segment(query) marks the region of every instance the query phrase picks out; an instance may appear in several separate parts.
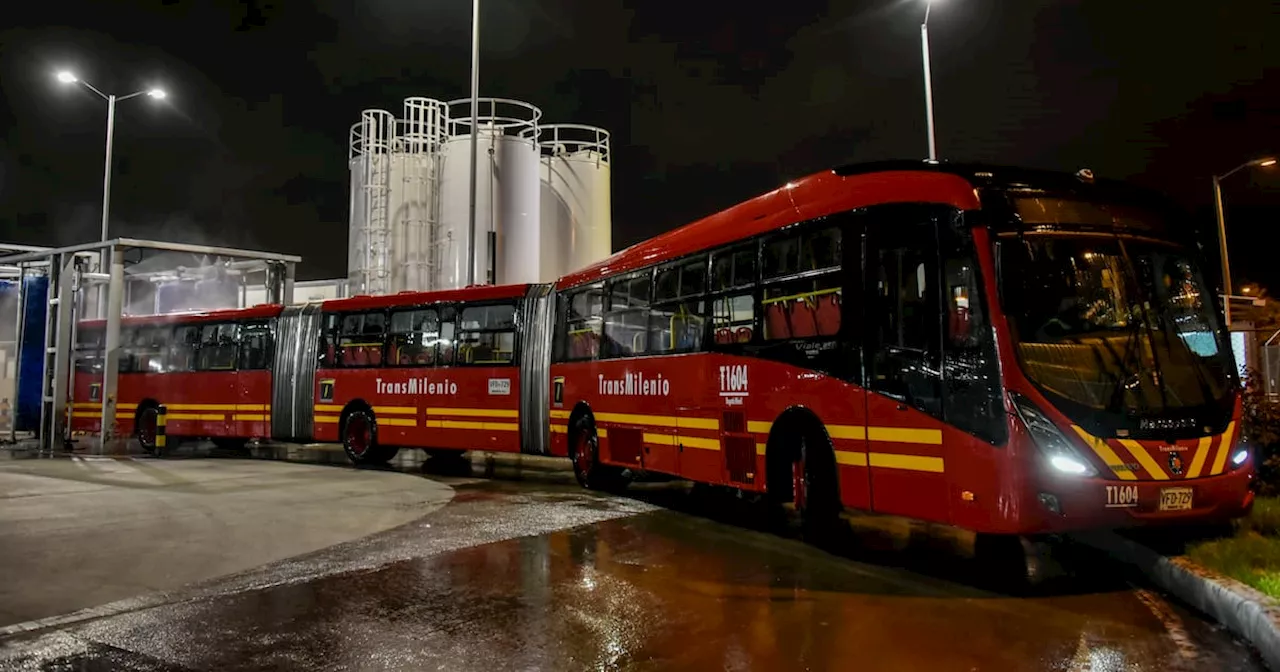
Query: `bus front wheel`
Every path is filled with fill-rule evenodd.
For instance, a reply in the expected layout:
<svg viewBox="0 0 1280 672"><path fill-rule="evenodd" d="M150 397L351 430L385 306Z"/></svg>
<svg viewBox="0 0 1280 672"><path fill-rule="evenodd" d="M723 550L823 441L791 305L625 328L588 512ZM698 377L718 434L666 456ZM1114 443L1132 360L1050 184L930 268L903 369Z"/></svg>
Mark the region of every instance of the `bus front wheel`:
<svg viewBox="0 0 1280 672"><path fill-rule="evenodd" d="M597 490L615 490L626 486L626 480L621 468L600 464L598 434L593 422L589 418L583 417L575 424L570 443L570 452L575 478L582 487Z"/></svg>
<svg viewBox="0 0 1280 672"><path fill-rule="evenodd" d="M395 455L398 448L379 445L376 420L370 411L360 409L347 413L342 425L342 436L344 451L353 464L362 465L385 463Z"/></svg>

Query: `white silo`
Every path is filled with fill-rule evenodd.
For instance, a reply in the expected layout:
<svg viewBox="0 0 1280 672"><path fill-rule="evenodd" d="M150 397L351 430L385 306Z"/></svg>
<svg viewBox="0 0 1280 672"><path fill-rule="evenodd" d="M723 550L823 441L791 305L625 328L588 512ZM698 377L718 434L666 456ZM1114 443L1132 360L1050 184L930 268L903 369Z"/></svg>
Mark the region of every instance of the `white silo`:
<svg viewBox="0 0 1280 672"><path fill-rule="evenodd" d="M391 166L396 124L392 113L381 110L364 110L361 115L361 122L351 128L349 162L352 173L352 205L350 223L348 261L348 281L352 294L384 294L390 292L391 274L390 255L391 235L388 206L391 195Z"/></svg>
<svg viewBox="0 0 1280 672"><path fill-rule="evenodd" d="M556 269L551 278L577 270L612 255L611 180L609 132L599 128L574 124L542 125L540 134L541 154L541 230L543 266ZM548 249L547 245L555 245L559 249Z"/></svg>
<svg viewBox="0 0 1280 672"><path fill-rule="evenodd" d="M469 98L449 102L449 136L441 151L439 251L441 262L435 272L435 289L465 287L468 280L468 257L473 255L475 266L474 284L537 282L543 277L539 267L539 150L536 138L541 109L524 102L504 99L481 98L477 121L479 125L476 173L476 223L474 240L469 241L471 110Z"/></svg>
<svg viewBox="0 0 1280 672"><path fill-rule="evenodd" d="M404 101L404 116L398 123L399 127L391 156L389 212L391 292L429 290L433 285L434 242L439 224L439 151L447 137L448 107L442 101L412 96Z"/></svg>

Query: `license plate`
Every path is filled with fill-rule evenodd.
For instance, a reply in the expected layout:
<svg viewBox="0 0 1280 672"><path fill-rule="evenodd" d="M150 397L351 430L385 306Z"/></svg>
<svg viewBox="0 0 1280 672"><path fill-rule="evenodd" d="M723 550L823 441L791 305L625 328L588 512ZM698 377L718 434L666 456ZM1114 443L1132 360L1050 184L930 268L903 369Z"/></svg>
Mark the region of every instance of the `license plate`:
<svg viewBox="0 0 1280 672"><path fill-rule="evenodd" d="M1193 495L1193 488L1164 488L1160 490L1159 511L1173 511L1190 510L1192 507Z"/></svg>

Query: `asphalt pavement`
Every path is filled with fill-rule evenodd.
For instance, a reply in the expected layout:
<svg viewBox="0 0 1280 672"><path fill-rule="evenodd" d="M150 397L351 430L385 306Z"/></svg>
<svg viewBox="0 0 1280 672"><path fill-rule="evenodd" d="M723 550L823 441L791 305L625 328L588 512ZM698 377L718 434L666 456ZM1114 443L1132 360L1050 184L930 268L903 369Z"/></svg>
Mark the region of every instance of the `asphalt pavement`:
<svg viewBox="0 0 1280 672"><path fill-rule="evenodd" d="M608 670L1263 670L1251 650L1195 614L1132 582L1123 569L1095 556L1070 557L1073 568L1049 586L1024 595L990 589L965 574L966 560L943 549L891 549L872 554L829 552L755 525L753 508L690 495L684 487L645 486L626 496L600 495L564 485L432 475L418 477L453 489L450 503L401 526L248 571L130 600L50 626L0 638L0 669L63 670ZM332 467L312 467L360 478L362 471Z"/></svg>

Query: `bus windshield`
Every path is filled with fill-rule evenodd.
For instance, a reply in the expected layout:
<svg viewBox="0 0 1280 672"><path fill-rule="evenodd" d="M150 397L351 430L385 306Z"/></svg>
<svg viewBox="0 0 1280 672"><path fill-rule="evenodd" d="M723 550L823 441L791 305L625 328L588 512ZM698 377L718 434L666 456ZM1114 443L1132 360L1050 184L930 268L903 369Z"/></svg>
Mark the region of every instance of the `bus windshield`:
<svg viewBox="0 0 1280 672"><path fill-rule="evenodd" d="M1129 416L1158 417L1176 411L1215 405L1228 395L1235 380L1231 350L1214 311L1210 288L1190 254L1176 246L1130 236L1079 234L1037 234L1005 239L1000 245L1001 291L1022 368L1027 377L1045 392L1068 401L1077 408Z"/></svg>

